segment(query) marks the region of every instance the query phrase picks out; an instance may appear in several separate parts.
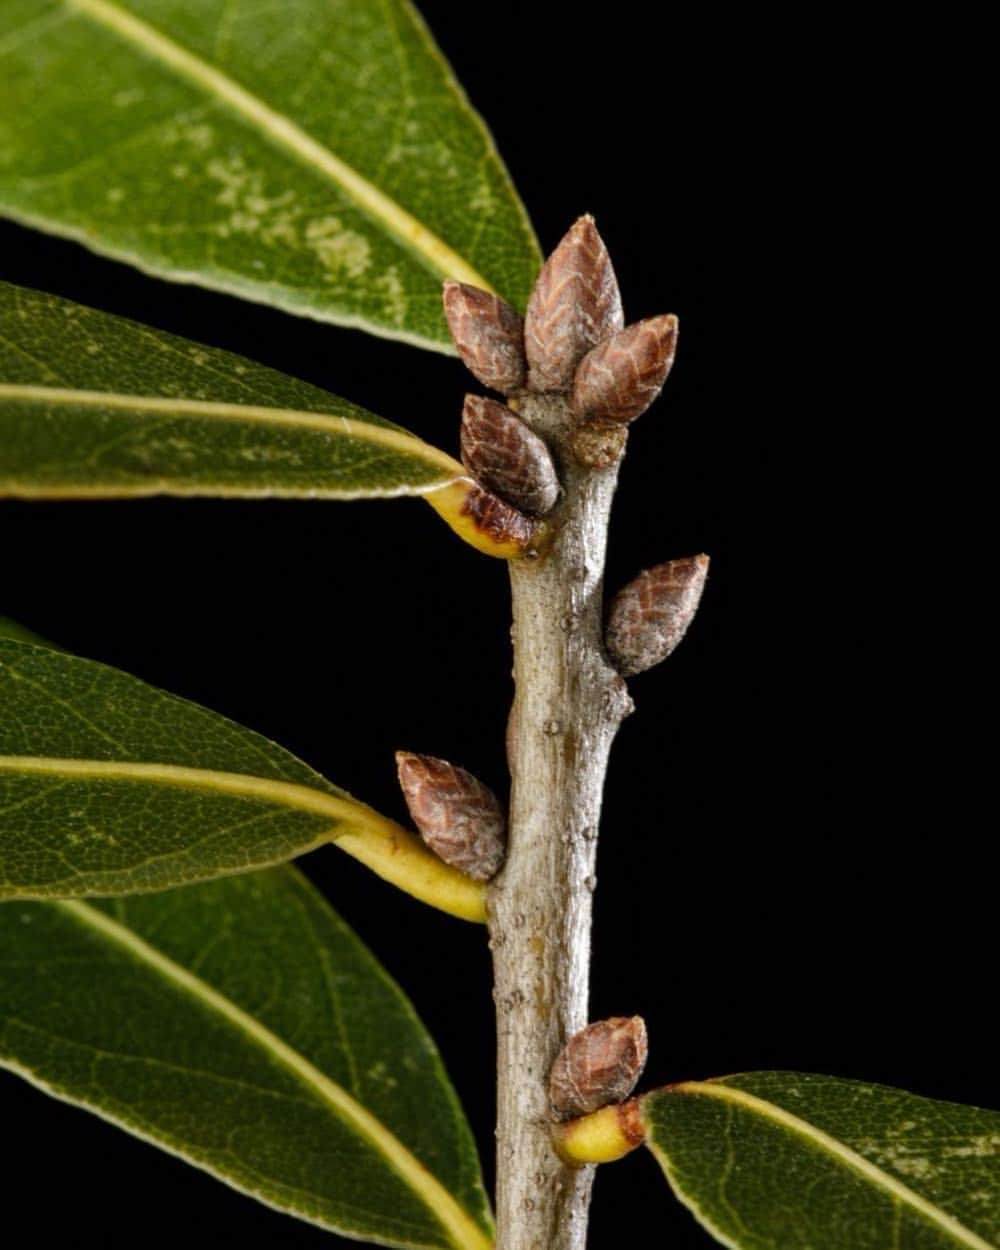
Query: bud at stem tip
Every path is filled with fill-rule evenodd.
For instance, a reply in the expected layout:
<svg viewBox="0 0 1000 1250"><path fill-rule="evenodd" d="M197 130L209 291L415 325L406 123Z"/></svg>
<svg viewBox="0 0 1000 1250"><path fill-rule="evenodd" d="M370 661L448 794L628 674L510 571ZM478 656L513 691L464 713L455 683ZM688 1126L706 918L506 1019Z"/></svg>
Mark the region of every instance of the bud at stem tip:
<svg viewBox="0 0 1000 1250"><path fill-rule="evenodd" d="M588 351L622 328L624 321L618 283L606 248L590 215L576 221L543 266L529 300L525 318L525 349L529 367L528 388L538 392L569 391L578 363Z"/></svg>

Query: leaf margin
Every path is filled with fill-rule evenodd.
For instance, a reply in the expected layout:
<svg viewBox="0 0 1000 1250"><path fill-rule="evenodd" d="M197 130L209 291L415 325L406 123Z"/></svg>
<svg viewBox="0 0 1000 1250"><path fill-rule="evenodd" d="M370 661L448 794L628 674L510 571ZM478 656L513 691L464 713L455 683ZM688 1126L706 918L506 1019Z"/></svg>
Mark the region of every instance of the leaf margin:
<svg viewBox="0 0 1000 1250"><path fill-rule="evenodd" d="M114 918L83 900L33 900L29 906L57 909L78 917L81 912L89 914L81 923L89 929L121 930L128 936L124 950L134 958L136 948L152 952L151 966L170 964L169 978L179 985L194 980L203 988L196 991L196 999L219 998L225 1001L224 1017L246 1017L261 1032L270 1035L278 1044L277 1051L286 1050L317 1077L316 1086L334 1085L348 1103L355 1103L363 1113L362 1119L375 1120L391 1150L394 1142L407 1168L396 1173L409 1183L410 1177L419 1183L411 1187L414 1194L422 1197L421 1188L431 1195L442 1194L447 1218L442 1218L439 1209L429 1200L424 1203L453 1239L454 1250L492 1250L493 1242L485 1230L494 1230L493 1216L482 1182L480 1161L464 1111L440 1053L411 999L352 927L337 913L319 890L297 866L291 863L260 870L259 877L286 877L300 891L331 914L336 924L348 932L380 981L394 991L406 1015L431 1046L432 1056L447 1106L468 1135L479 1174L478 1185L482 1191L481 1226L474 1217L398 1136L336 1081L267 1026L259 1022L229 996L217 988ZM167 1143L161 1138L107 1112L98 1105L64 1092L57 1083L47 1081L23 1063L0 1055L0 1070L6 1069L46 1095L84 1111L200 1171L277 1212L353 1240L358 1236L270 1199L249 1186L237 1182L195 1156ZM185 892L183 887L151 896L164 898ZM424 1243L406 1243L416 1250L425 1250ZM16 900L0 904L0 908L19 906ZM430 1178L429 1186L423 1179L422 1172Z"/></svg>
<svg viewBox="0 0 1000 1250"><path fill-rule="evenodd" d="M650 1091L637 1099L640 1117L646 1131L645 1144L661 1169L674 1195L719 1242L730 1250L743 1250L743 1244L721 1230L715 1221L677 1181L676 1172L666 1151L657 1145L653 1126L646 1110L647 1102L677 1095L712 1098L759 1114L766 1123L785 1128L803 1138L811 1147L825 1150L835 1159L866 1179L876 1179L881 1189L898 1200L905 1201L912 1211L923 1216L968 1250L998 1250L978 1234L833 1136L777 1104L725 1082L769 1075L810 1077L816 1074L785 1072L742 1072L700 1081L679 1082ZM907 1093L892 1087L879 1087L867 1082L852 1082L847 1078L824 1078L843 1084L861 1084L871 1089L886 1088L895 1093ZM912 1094L926 1102L938 1101Z"/></svg>

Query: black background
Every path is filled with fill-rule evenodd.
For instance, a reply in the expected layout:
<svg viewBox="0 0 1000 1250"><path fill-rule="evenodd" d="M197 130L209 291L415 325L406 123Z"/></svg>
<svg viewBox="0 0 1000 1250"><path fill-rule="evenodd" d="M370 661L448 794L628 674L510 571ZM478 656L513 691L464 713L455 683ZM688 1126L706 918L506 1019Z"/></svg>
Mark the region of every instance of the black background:
<svg viewBox="0 0 1000 1250"><path fill-rule="evenodd" d="M954 705L958 668L939 648L954 601L950 565L922 549L921 510L939 508L937 446L914 443L914 378L896 375L902 333L883 283L888 231L868 177L877 159L846 104L827 110L808 94L807 73L782 59L769 28L621 5L599 22L574 16L577 6L427 4L423 12L495 137L548 250L580 211L593 211L615 260L629 319L674 310L682 323L679 359L663 397L633 430L611 535L608 580L612 590L649 563L704 550L713 558L709 588L690 636L669 663L631 683L638 710L620 732L608 780L596 900L593 1015L641 1012L652 1036L647 1085L750 1069L791 1068L887 1082L937 1097L996 1105L992 880L965 795L970 770ZM100 659L222 712L286 745L347 789L402 820L391 758L397 746L452 758L504 792L503 726L511 692L505 569L458 543L422 503L155 502L0 506L0 609L77 653ZM37 1238L81 1250L164 1244L301 1248L348 1244L261 1207L161 1153L2 1076L8 1219L23 1210ZM5 224L0 230L2 276L241 353L338 392L454 451L465 374L454 360L146 277L62 242ZM419 906L331 849L304 864L415 1000L447 1060L491 1168L493 1036L484 933ZM599 1173L591 1245L653 1220L642 1244L697 1248L713 1244L669 1195L651 1159L643 1153Z"/></svg>

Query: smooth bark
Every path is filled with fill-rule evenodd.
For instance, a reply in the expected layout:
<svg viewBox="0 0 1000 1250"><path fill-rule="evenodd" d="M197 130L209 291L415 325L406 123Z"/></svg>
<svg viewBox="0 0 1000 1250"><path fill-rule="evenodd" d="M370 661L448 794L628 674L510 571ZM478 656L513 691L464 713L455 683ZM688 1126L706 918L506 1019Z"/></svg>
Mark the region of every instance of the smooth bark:
<svg viewBox="0 0 1000 1250"><path fill-rule="evenodd" d="M508 854L504 869L491 887L488 904L498 1031L497 1250L584 1250L593 1168L567 1168L553 1150L547 1094L548 1069L568 1037L587 1023L592 901L599 817L608 754L618 726L632 707L623 679L610 664L603 646L603 573L608 524L618 465L596 470L578 466L567 450L572 421L563 396L525 396L520 414L549 444L560 472L564 495L550 519L552 543L537 559L511 561L515 695L508 732L508 755L512 777Z"/></svg>

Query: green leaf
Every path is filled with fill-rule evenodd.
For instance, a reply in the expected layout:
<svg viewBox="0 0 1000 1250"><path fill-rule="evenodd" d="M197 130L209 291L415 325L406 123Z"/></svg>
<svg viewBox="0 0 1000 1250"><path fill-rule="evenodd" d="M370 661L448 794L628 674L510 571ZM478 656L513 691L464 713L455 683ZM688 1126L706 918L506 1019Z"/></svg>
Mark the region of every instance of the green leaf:
<svg viewBox="0 0 1000 1250"><path fill-rule="evenodd" d="M994 1250L1000 1241L1000 1113L921 1097L879 1085L790 1072L763 1072L674 1085L640 1099L649 1145L678 1196L722 1244L744 1250L938 1250L957 1247Z"/></svg>
<svg viewBox="0 0 1000 1250"><path fill-rule="evenodd" d="M523 556L536 537L533 522L483 490L456 460L396 426L326 392L235 355L207 347L54 297L0 282L0 495L28 498L104 498L158 495L350 499L420 495L464 541L489 555L507 559Z"/></svg>
<svg viewBox="0 0 1000 1250"><path fill-rule="evenodd" d="M405 431L329 393L228 352L207 347L45 294L0 282L0 494L32 498L145 496L153 494L349 498L426 494L463 478L462 464Z"/></svg>
<svg viewBox="0 0 1000 1250"><path fill-rule="evenodd" d="M271 865L332 841L388 880L429 903L466 919L483 920L483 886L440 861L416 837L338 788L282 748L224 718L103 665L18 640L0 640L0 898L84 897L151 891Z"/></svg>
<svg viewBox="0 0 1000 1250"><path fill-rule="evenodd" d="M524 304L539 263L538 244L494 145L413 7L404 0L288 0L265 6L253 0L5 0L0 30L0 211L166 278L209 286L298 313L450 351L440 300L441 281L448 277L494 289L515 304Z"/></svg>
<svg viewBox="0 0 1000 1250"><path fill-rule="evenodd" d="M279 1209L333 1230L389 1246L488 1250L491 1222L471 1135L435 1048L407 999L348 927L293 868L281 868L124 901L0 904L0 1061L50 1093L91 1110Z"/></svg>

